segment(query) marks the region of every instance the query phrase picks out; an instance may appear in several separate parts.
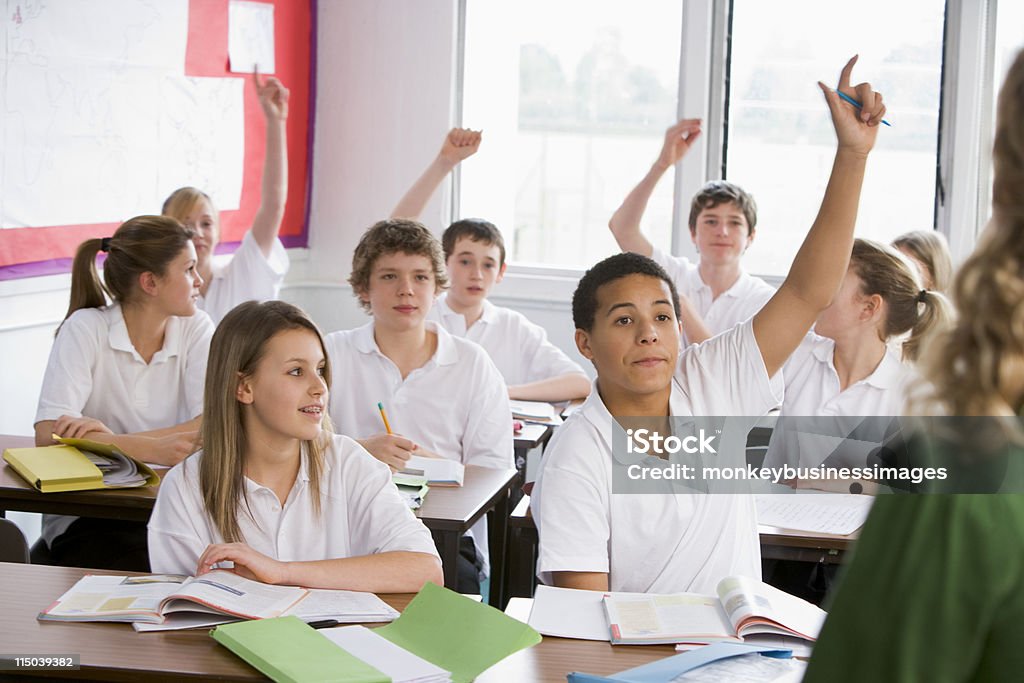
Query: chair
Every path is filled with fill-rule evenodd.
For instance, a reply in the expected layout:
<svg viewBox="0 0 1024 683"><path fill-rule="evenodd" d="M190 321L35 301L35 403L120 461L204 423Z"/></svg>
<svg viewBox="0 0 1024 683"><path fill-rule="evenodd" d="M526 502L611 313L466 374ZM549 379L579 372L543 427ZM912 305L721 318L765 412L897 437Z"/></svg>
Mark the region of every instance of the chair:
<svg viewBox="0 0 1024 683"><path fill-rule="evenodd" d="M6 562L29 563L29 548L25 538L19 527L8 519L0 518L0 561Z"/></svg>

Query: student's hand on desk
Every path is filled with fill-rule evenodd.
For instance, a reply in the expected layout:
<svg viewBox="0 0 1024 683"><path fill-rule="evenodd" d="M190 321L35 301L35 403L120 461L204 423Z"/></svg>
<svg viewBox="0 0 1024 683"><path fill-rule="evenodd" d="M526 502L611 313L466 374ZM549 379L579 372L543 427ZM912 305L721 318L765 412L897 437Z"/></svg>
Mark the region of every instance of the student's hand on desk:
<svg viewBox="0 0 1024 683"><path fill-rule="evenodd" d="M700 136L702 120L698 119L682 119L667 129L662 148L656 164L666 170L676 164L688 151Z"/></svg>
<svg viewBox="0 0 1024 683"><path fill-rule="evenodd" d="M438 155L453 166L459 163L477 152L482 140L482 131L476 131L460 128L453 128L446 137Z"/></svg>
<svg viewBox="0 0 1024 683"><path fill-rule="evenodd" d="M288 115L288 106L289 92L276 77L268 77L261 85L259 73L254 71L253 75L258 97L266 118L271 121L280 120L286 120Z"/></svg>
<svg viewBox="0 0 1024 683"><path fill-rule="evenodd" d="M860 102L863 108L859 109L841 99L832 89L819 81L819 85L824 93L837 135L839 148L844 149L866 156L873 148L877 135L879 126L886 111L881 93L875 92L869 83L861 83L852 87L850 81L853 68L857 61L857 56L853 56L843 68L839 79L838 90Z"/></svg>
<svg viewBox="0 0 1024 683"><path fill-rule="evenodd" d="M362 439L357 440L372 456L388 465L394 471L399 471L405 468L406 463L413 454L421 454L416 444L411 440L396 434L381 433Z"/></svg>
<svg viewBox="0 0 1024 683"><path fill-rule="evenodd" d="M244 543L209 544L200 558L195 574L199 576L215 569L214 564L231 561L234 565L233 571L245 578L269 584L282 584L288 582L288 567L287 563L276 560L256 551Z"/></svg>
<svg viewBox="0 0 1024 683"><path fill-rule="evenodd" d="M66 438L83 438L88 434L92 432L97 432L109 434L114 434L107 426L100 421L89 417L72 417L63 415L55 421L53 432L58 436Z"/></svg>

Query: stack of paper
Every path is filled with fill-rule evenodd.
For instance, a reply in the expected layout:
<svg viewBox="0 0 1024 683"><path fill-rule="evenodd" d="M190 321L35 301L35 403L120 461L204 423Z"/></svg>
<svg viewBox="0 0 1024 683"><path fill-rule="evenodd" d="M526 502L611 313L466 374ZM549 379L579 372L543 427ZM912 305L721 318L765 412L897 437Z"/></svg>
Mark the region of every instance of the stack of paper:
<svg viewBox="0 0 1024 683"><path fill-rule="evenodd" d="M102 472L104 485L113 488L139 487L146 484L146 476L139 469L134 461L118 451L112 451L107 455L86 451L82 451L88 460Z"/></svg>
<svg viewBox="0 0 1024 683"><path fill-rule="evenodd" d="M402 472L397 472L392 475L393 481L402 497L410 509L418 509L422 504L424 498L429 491L428 481L426 477Z"/></svg>
<svg viewBox="0 0 1024 683"><path fill-rule="evenodd" d="M552 404L544 402L529 401L521 400L511 400L510 403L513 417L522 421L553 425L558 425L562 424L562 420Z"/></svg>
<svg viewBox="0 0 1024 683"><path fill-rule="evenodd" d="M439 457L414 456L410 457L401 474L425 478L428 484L436 486L463 486L465 465L457 461Z"/></svg>
<svg viewBox="0 0 1024 683"><path fill-rule="evenodd" d="M864 525L874 499L874 496L819 492L800 494L764 494L755 496L759 524L794 530L841 535L849 535Z"/></svg>

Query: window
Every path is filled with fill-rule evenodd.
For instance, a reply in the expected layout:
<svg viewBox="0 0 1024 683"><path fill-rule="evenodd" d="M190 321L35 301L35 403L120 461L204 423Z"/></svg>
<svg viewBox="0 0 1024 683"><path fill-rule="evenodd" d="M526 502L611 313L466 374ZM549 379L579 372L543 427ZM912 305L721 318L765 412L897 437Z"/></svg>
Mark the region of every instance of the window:
<svg viewBox="0 0 1024 683"><path fill-rule="evenodd" d="M505 235L510 261L585 268L618 250L606 224L630 189L641 179L659 153L663 132L676 118L680 52L681 4L676 0L652 0L642 3L623 3L618 0L561 0L557 2L528 0L512 3L466 0L462 123L485 131L481 151L461 173L457 215L483 217L495 223ZM652 197L644 222L652 241L667 248L672 240L673 186L668 173Z"/></svg>
<svg viewBox="0 0 1024 683"><path fill-rule="evenodd" d="M761 274L784 275L816 214L829 173L834 152L834 137L816 80L835 86L841 67L852 54L860 53L852 82L870 81L885 98L892 127L882 129L871 157L861 199L857 235L887 242L904 231L934 227L936 166L945 4L943 0L868 0L854 6L832 2L733 0L731 14L730 67L724 159L725 176L751 192L758 203L758 237L744 258L747 270Z"/></svg>

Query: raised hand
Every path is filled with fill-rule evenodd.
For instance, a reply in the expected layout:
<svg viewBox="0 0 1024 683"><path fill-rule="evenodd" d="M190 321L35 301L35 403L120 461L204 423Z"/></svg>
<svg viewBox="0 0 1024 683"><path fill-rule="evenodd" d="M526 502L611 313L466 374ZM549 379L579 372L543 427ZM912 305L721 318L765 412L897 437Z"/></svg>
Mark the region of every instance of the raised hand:
<svg viewBox="0 0 1024 683"><path fill-rule="evenodd" d="M838 140L839 148L866 155L874 146L879 126L886 111L881 93L874 91L871 85L866 82L851 86L851 74L858 57L854 55L841 70L838 86L838 90L860 102L863 108L859 109L844 101L831 89L823 83L819 83L828 104Z"/></svg>
<svg viewBox="0 0 1024 683"><path fill-rule="evenodd" d="M453 128L446 137L438 155L454 166L477 152L482 140L482 131L474 131L470 129Z"/></svg>
<svg viewBox="0 0 1024 683"><path fill-rule="evenodd" d="M288 115L288 104L289 92L276 77L268 77L261 83L259 73L254 70L253 77L259 100L265 116L269 120L286 120Z"/></svg>
<svg viewBox="0 0 1024 683"><path fill-rule="evenodd" d="M675 164L685 155L700 136L702 119L682 119L667 129L662 148L656 164L666 170Z"/></svg>

